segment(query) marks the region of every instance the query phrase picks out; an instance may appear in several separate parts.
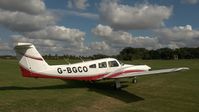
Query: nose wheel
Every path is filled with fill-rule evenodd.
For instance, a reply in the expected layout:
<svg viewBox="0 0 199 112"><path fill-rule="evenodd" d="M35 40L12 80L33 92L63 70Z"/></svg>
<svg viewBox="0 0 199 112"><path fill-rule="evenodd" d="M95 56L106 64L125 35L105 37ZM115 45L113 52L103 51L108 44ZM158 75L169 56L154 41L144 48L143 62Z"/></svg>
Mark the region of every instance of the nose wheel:
<svg viewBox="0 0 199 112"><path fill-rule="evenodd" d="M132 82L132 83L136 84L137 82L137 81L136 77L133 77Z"/></svg>
<svg viewBox="0 0 199 112"><path fill-rule="evenodd" d="M120 89L121 88L121 84L119 80L117 78L115 81L115 87L116 89Z"/></svg>

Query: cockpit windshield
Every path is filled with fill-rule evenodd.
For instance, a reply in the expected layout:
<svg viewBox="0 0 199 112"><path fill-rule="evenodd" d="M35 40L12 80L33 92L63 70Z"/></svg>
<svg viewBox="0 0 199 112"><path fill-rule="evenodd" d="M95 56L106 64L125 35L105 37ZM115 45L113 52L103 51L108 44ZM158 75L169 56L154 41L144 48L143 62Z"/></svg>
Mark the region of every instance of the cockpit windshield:
<svg viewBox="0 0 199 112"><path fill-rule="evenodd" d="M119 65L117 61L115 60L113 61L109 61L108 63L109 67L118 67Z"/></svg>

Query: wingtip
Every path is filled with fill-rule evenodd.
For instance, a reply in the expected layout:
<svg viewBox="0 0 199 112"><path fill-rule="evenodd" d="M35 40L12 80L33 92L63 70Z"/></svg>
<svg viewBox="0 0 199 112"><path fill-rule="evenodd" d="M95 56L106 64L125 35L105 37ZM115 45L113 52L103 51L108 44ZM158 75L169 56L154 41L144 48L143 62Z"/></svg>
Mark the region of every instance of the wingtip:
<svg viewBox="0 0 199 112"><path fill-rule="evenodd" d="M177 71L181 71L190 70L190 68L186 67L182 67L177 69L179 70Z"/></svg>
<svg viewBox="0 0 199 112"><path fill-rule="evenodd" d="M188 70L191 68L185 67L183 67L183 69Z"/></svg>

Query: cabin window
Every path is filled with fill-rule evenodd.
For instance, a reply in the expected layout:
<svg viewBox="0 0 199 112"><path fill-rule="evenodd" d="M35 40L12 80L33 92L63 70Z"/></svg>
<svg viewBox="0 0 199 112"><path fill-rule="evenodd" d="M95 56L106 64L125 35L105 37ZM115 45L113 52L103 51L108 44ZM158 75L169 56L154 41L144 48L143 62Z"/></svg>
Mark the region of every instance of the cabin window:
<svg viewBox="0 0 199 112"><path fill-rule="evenodd" d="M118 67L120 65L116 62L118 61L110 61L108 63L110 68L111 67Z"/></svg>
<svg viewBox="0 0 199 112"><path fill-rule="evenodd" d="M107 67L107 63L106 62L102 62L100 63L99 64L99 68L106 68Z"/></svg>
<svg viewBox="0 0 199 112"><path fill-rule="evenodd" d="M93 64L88 67L90 68L96 68L96 64Z"/></svg>

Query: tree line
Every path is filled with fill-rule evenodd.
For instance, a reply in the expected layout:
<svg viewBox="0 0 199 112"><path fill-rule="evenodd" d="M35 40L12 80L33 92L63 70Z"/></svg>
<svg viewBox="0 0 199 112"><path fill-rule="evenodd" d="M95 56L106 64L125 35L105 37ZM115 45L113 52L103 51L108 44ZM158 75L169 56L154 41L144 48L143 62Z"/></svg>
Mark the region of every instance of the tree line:
<svg viewBox="0 0 199 112"><path fill-rule="evenodd" d="M117 55L109 56L102 54L97 54L90 56L83 56L67 55L63 55L61 56L56 54L54 55L48 54L50 55L43 55L44 59L63 59L78 60L82 60L97 59L111 57L116 58L120 60L129 60L142 59L146 60L155 59L163 59L167 60L172 59L199 59L199 47L195 48L182 48L174 49L166 48L162 48L154 50L148 50L144 48L137 48L127 47L120 51L121 52ZM4 56L0 56L0 58L5 59L14 59L17 57L10 55L2 55Z"/></svg>
<svg viewBox="0 0 199 112"><path fill-rule="evenodd" d="M136 48L126 47L128 48L124 48L116 57L121 60L125 60L142 59L163 59L167 60L170 59L199 59L199 47L197 48L182 48L174 49L166 48L162 48L155 50L148 50L144 48Z"/></svg>

